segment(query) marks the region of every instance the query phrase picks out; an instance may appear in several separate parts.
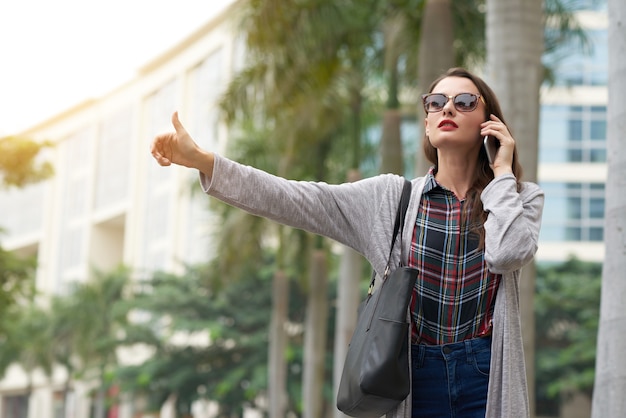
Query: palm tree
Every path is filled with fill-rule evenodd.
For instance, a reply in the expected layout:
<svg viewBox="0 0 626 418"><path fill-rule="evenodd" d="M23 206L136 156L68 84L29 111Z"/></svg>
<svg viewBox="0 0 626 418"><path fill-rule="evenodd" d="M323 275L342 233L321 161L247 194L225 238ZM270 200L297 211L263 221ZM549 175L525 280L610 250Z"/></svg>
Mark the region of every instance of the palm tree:
<svg viewBox="0 0 626 418"><path fill-rule="evenodd" d="M0 341L6 341L8 338L7 334L12 327L11 320L13 319L11 315L15 309L19 312L20 304L25 301L30 302L35 296L35 283L36 257L21 258L13 252L7 251L0 246ZM3 374L6 368L13 360L9 354L9 350L2 350L0 353L0 375ZM4 232L0 227L0 233Z"/></svg>
<svg viewBox="0 0 626 418"><path fill-rule="evenodd" d="M524 168L526 180L537 182L537 174L539 115L539 90L544 75L541 59L543 51L543 13L541 0L487 0L487 79L500 99L504 114L511 115L507 123L516 139L521 163ZM532 263L524 268L520 282L522 324L531 410L534 411L534 327L533 298L535 290L535 267Z"/></svg>
<svg viewBox="0 0 626 418"><path fill-rule="evenodd" d="M26 395L29 399L33 389L33 375L36 370L43 370L46 376L51 376L52 373L53 361L49 351L50 343L49 335L47 331L49 327L48 313L31 301L29 305L23 306L11 313L8 332L9 337L2 348L3 351L7 350L13 352L15 356L14 361L19 364L26 375L27 381L27 390Z"/></svg>
<svg viewBox="0 0 626 418"><path fill-rule="evenodd" d="M262 111L265 123L274 127L271 139L265 143L279 162L268 170L285 177L309 176L311 171L294 174L294 168L311 167L310 162L298 163L299 155L317 156L318 152L303 152L303 148L314 149L317 138L328 138L328 134L320 132L320 128L332 130L337 117L324 109L323 102L308 100L303 92L327 87L330 70L336 67L336 56L334 43L325 38L334 34L326 23L328 18L336 20L336 10L330 5L312 11L286 2L262 1L249 4L244 14L244 32L249 60L248 65L232 82L221 105L231 117L242 110L246 117L252 101L260 105L251 119L257 118ZM288 320L289 282L287 267L289 261L286 256L293 245L287 242L288 231L282 226L274 229L279 239L277 265L272 286L272 315L270 324L269 371L269 416L284 416L286 406L286 351L288 340L284 327ZM305 361L305 382L307 405L322 405L316 370L309 370L321 362L313 356L321 356L323 352L307 349L311 359ZM325 307L315 303L312 294L309 317L316 317L314 310ZM326 274L316 278L318 285L326 283ZM325 334L317 328L311 331L314 335ZM335 101L331 94L325 93L331 103ZM267 149L256 155L269 155ZM325 327L325 321L315 325ZM307 339L308 344L313 344L314 339ZM326 66L320 66L319 61L325 62ZM307 131L316 133L307 136ZM312 36L319 29L318 36ZM300 130L293 124L300 125Z"/></svg>
<svg viewBox="0 0 626 418"><path fill-rule="evenodd" d="M417 15L419 10L407 13L413 9L407 6L414 2L408 1L392 1L382 2L382 18L379 30L382 34L383 43L382 58L382 63L385 86L386 102L382 117L382 133L379 147L381 156L380 173L389 173L404 174L404 162L402 145L401 126L403 117L400 97L400 93L404 86L407 75L412 78L412 73L406 64L415 62L408 55L417 38L413 16Z"/></svg>
<svg viewBox="0 0 626 418"><path fill-rule="evenodd" d="M49 350L54 362L62 367L66 369L66 379L63 386L63 410L67 408L73 380L77 369L76 354L77 345L80 338L78 326L81 320L77 316L72 296L63 296L57 295L52 298L50 305L49 319L50 323L47 332L49 335L50 341Z"/></svg>
<svg viewBox="0 0 626 418"><path fill-rule="evenodd" d="M423 18L420 27L420 40L418 48L418 64L417 83L419 92L425 93L432 81L449 68L453 67L455 62L454 47L454 30L452 0L425 0ZM430 163L426 160L419 146L415 158L417 175L423 175L427 170ZM421 107L418 102L417 111L418 138L422 137L423 133L422 114Z"/></svg>
<svg viewBox="0 0 626 418"><path fill-rule="evenodd" d="M623 308L623 301L626 294L626 282L624 272L626 268L626 258L624 254L626 244L626 195L623 183L625 177L624 168L626 164L626 141L623 136L626 131L626 107L619 96L626 90L626 63L623 53L626 48L626 28L624 24L626 17L626 4L619 0L608 0L609 28L609 72L608 89L609 93L608 110L608 175L606 184L605 243L606 251L602 275L602 289L600 319L597 348L596 372L592 408L593 418L623 416L626 409L624 398L626 391L626 360L623 355L625 344L626 315Z"/></svg>
<svg viewBox="0 0 626 418"><path fill-rule="evenodd" d="M126 286L129 281L129 271L125 267L120 267L114 271L106 272L95 271L93 279L75 285L73 291L69 294L67 303L72 307L75 314L72 321L75 337L73 351L78 360L77 374L80 379L98 383L95 405L95 418L104 418L105 414L106 380L106 373L117 364L117 356L116 351L120 343L121 335L117 334L127 322L127 308L122 308L118 302L122 300Z"/></svg>
<svg viewBox="0 0 626 418"><path fill-rule="evenodd" d="M371 21L371 10L358 3L338 7L333 1L320 1L315 6L271 1L251 3L246 18L246 37L250 61L249 66L232 82L223 105L228 115L247 113L241 109L251 109L249 99L262 99L255 102L262 105L263 119L272 125L272 145L264 144L281 156L278 165L271 171L285 177L332 181L333 173L326 168L330 152L343 143L344 132L349 132L349 167L358 167L359 161L363 104L362 93L364 77L359 73L367 56L364 46L368 44L370 31L364 31L362 26ZM270 381L270 416L282 416L284 408L284 361L286 309L288 283L285 274L287 262L284 257L274 281L274 311L271 328L270 369L275 374ZM304 411L314 414L322 401L320 365L323 361L323 351L307 348L304 375L305 400ZM311 295L307 312L308 318L323 318L326 314L326 302ZM322 259L324 240L308 240L314 249L311 258L318 266L326 263ZM319 340L326 332L326 321L315 321L316 327L308 330L307 341ZM314 291L326 288L327 276L323 268L316 274ZM287 253L287 240L279 239L279 257ZM285 237L286 231L280 227L278 238ZM250 95L250 86L254 86L256 94ZM351 48L347 48L348 41L354 42ZM259 115L258 109L252 119Z"/></svg>

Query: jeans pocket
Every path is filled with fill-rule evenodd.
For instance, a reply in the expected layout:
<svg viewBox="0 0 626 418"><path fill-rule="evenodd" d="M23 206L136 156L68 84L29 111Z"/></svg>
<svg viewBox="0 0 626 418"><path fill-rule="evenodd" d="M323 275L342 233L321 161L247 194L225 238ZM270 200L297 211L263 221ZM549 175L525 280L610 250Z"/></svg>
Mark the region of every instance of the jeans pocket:
<svg viewBox="0 0 626 418"><path fill-rule="evenodd" d="M474 368L480 375L485 376L489 376L490 368L491 354L491 350L481 350L473 353L473 362Z"/></svg>

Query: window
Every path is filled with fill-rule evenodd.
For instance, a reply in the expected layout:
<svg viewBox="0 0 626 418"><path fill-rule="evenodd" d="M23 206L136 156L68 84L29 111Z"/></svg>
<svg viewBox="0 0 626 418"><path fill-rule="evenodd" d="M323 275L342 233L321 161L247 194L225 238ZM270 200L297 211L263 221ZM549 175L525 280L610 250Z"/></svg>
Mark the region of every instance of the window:
<svg viewBox="0 0 626 418"><path fill-rule="evenodd" d="M222 49L217 49L211 53L208 57L197 66L190 71L189 77L191 98L194 115L192 128L201 146L210 149L215 149L217 142L218 114L217 103L224 89L223 71L224 55Z"/></svg>
<svg viewBox="0 0 626 418"><path fill-rule="evenodd" d="M124 201L128 194L131 160L130 146L129 141L132 136L132 108L123 108L122 110L102 121L99 128L96 180L95 201L94 206L98 209Z"/></svg>
<svg viewBox="0 0 626 418"><path fill-rule="evenodd" d="M11 396L4 396L2 402L2 417L21 418L28 418L28 395L13 395Z"/></svg>
<svg viewBox="0 0 626 418"><path fill-rule="evenodd" d="M546 163L568 163L572 162L595 163L601 163L606 162L606 139L607 133L606 106L580 106L546 105L541 107L541 120L539 138L539 153L540 161Z"/></svg>
<svg viewBox="0 0 626 418"><path fill-rule="evenodd" d="M143 267L153 269L153 263L157 263L155 269L164 267L165 260L162 254L163 246L168 244L167 240L171 218L169 194L173 185L173 171L163 169L156 164L149 164L144 202L145 206L143 220L143 241L140 259ZM147 128L146 140L151 140L156 135L164 131L171 129L170 120L172 113L175 109L173 105L176 101L176 93L179 87L176 81L172 80L162 86L145 100L145 121Z"/></svg>
<svg viewBox="0 0 626 418"><path fill-rule="evenodd" d="M608 32L605 28L601 30L587 30L585 34L589 45L582 45L579 39L574 38L560 45L555 49L545 54L543 60L545 65L553 71L553 83L558 86L577 86L581 85L598 86L606 86L608 82ZM546 37L549 43L552 38L556 39L557 31L546 30Z"/></svg>
<svg viewBox="0 0 626 418"><path fill-rule="evenodd" d="M603 11L607 11L607 0L571 0L566 4L573 10L588 10Z"/></svg>
<svg viewBox="0 0 626 418"><path fill-rule="evenodd" d="M605 188L603 183L559 183L549 182L541 185L545 193L545 202L541 234L541 239L545 241L603 241L603 234L605 199Z"/></svg>

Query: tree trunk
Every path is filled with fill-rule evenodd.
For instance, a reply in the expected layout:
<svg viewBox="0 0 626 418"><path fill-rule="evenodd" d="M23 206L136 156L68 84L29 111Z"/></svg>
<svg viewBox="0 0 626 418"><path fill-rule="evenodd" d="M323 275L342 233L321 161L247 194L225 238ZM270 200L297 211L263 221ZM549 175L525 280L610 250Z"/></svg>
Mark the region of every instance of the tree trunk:
<svg viewBox="0 0 626 418"><path fill-rule="evenodd" d="M401 135L401 127L402 117L400 109L386 109L383 116L382 136L380 146L381 162L380 173L384 174L391 173L402 175L404 172L403 155Z"/></svg>
<svg viewBox="0 0 626 418"><path fill-rule="evenodd" d="M106 396L104 387L100 386L96 392L95 405L95 410L94 414L95 418L105 418L106 413L105 402L105 398Z"/></svg>
<svg viewBox="0 0 626 418"><path fill-rule="evenodd" d="M323 411L324 406L323 389L324 384L328 315L328 279L327 256L324 250L318 249L313 251L309 275L306 318L304 340L303 400L303 418L315 418L324 416Z"/></svg>
<svg viewBox="0 0 626 418"><path fill-rule="evenodd" d="M350 341L356 325L358 308L360 301L360 287L363 258L360 254L348 247L343 247L343 253L341 261L339 274L341 278L338 284L337 313L334 348L334 390L335 400L341 377L344 363ZM347 417L335 408L335 418Z"/></svg>
<svg viewBox="0 0 626 418"><path fill-rule="evenodd" d="M279 269L275 274L272 283L272 310L269 334L269 379L268 386L269 408L269 414L270 418L281 418L285 416L287 402L286 387L287 365L285 359L285 353L287 345L287 337L285 329L285 324L288 317L288 295L289 285L287 276L283 270Z"/></svg>
<svg viewBox="0 0 626 418"><path fill-rule="evenodd" d="M334 351L333 382L335 401L349 343L355 328L357 319L357 312L360 301L360 287L363 257L351 248L344 246L340 264L338 285L337 308L335 333L334 342ZM348 182L354 182L361 178L360 172L353 170L348 175ZM334 407L334 418L348 417Z"/></svg>
<svg viewBox="0 0 626 418"><path fill-rule="evenodd" d="M487 80L497 94L509 127L516 141L525 180L537 182L537 175L539 104L539 91L543 73L541 59L543 51L543 33L542 0L487 0ZM525 267L522 273L520 288L520 301L522 312L522 325L531 412L534 416L534 313L533 304L535 289L535 266L532 264Z"/></svg>
<svg viewBox="0 0 626 418"><path fill-rule="evenodd" d="M429 86L435 79L448 69L454 66L454 53L453 46L454 36L451 0L427 0L422 19L420 41L418 53L418 90L421 94L426 93ZM416 176L423 176L427 171L431 163L426 160L422 150L420 138L424 136L424 126L423 122L425 115L420 101L417 109L418 115L418 146L415 159L415 170Z"/></svg>
<svg viewBox="0 0 626 418"><path fill-rule="evenodd" d="M607 111L608 125L608 175L606 184L605 217L605 257L603 267L600 319L597 346L596 370L592 409L592 418L598 418L624 416L626 409L626 366L626 338L624 332L626 328L626 312L623 307L626 296L626 187L626 107L621 97L626 88L626 5L623 0L608 0L609 28L609 66L608 89L609 95Z"/></svg>

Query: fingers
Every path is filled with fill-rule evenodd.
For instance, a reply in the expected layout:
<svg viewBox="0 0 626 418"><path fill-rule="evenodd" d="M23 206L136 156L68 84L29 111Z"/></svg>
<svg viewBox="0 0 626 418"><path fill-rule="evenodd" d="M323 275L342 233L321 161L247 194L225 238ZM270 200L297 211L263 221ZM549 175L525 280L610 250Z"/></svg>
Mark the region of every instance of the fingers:
<svg viewBox="0 0 626 418"><path fill-rule="evenodd" d="M501 143L504 138L509 137L513 140L507 126L495 115L491 114L489 120L482 123L481 126L481 135L491 135L497 138Z"/></svg>
<svg viewBox="0 0 626 418"><path fill-rule="evenodd" d="M180 121L178 116L178 112L176 111L172 114L172 118L171 120L174 127L178 135L188 134L186 130Z"/></svg>
<svg viewBox="0 0 626 418"><path fill-rule="evenodd" d="M154 159L162 166L169 166L173 164L185 164L184 155L185 149L189 152L190 145L193 141L180 121L178 116L178 112L174 112L171 118L171 122L176 132L171 132L159 135L155 137L151 145L151 153Z"/></svg>
<svg viewBox="0 0 626 418"><path fill-rule="evenodd" d="M172 151L171 146L175 135L180 136L186 134L186 130L178 118L178 113L177 111L172 114L171 121L174 128L175 128L176 134L172 133L157 135L152 142L150 152L159 165L164 166L169 166L172 164L171 157Z"/></svg>
<svg viewBox="0 0 626 418"><path fill-rule="evenodd" d="M153 157L159 165L163 166L167 166L171 165L171 160L165 155L164 148L164 144L168 140L162 135L156 137L153 141L151 145L151 153Z"/></svg>

